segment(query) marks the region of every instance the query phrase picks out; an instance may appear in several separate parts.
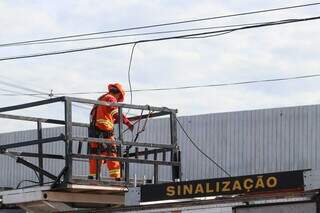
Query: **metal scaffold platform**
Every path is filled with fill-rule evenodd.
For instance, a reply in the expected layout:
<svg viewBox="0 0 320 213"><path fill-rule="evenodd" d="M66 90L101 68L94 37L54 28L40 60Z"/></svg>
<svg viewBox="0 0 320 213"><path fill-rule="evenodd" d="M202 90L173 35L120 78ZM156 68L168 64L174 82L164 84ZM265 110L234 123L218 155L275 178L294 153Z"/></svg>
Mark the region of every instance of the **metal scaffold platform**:
<svg viewBox="0 0 320 213"><path fill-rule="evenodd" d="M45 211L49 212L66 210L80 207L83 208L100 207L114 205L125 205L125 193L128 192L128 187L135 187L148 181L134 178L130 178L130 164L137 164L152 165L154 173L151 182L155 184L159 183L159 166L168 166L172 168L172 181L181 179L181 171L180 152L177 140L176 110L163 107L157 107L117 103L112 103L69 97L60 97L41 101L7 107L0 108L0 118L11 119L25 121L36 122L38 129L38 136L36 140L26 141L19 141L0 146L0 153L12 157L19 164L21 164L35 171L39 177L39 183L34 186L30 186L22 189L7 190L0 193L3 199L2 204L15 204L31 212ZM118 120L117 137L114 143L116 144L118 153L117 157L112 157L103 155L83 153L82 144L94 141L98 143L111 144L112 142L102 138L82 137L73 135L73 127L77 127L90 128L88 124L76 122L72 122L72 104L76 103L107 106L113 106L117 107L119 116ZM154 118L162 116L168 116L170 121L170 140L155 143L151 143L146 141L124 141L123 115L123 109L139 110L142 114L128 118L132 121ZM76 160L88 161L89 159L104 160L113 160L121 162L121 177L119 181L105 180L101 178L99 168L96 175L97 179L93 180L86 178L80 178L75 175L73 170L75 169L73 165ZM64 120L31 117L8 114L2 114L6 112L51 104L59 102L64 103ZM55 137L43 138L42 129L42 123L56 124L64 126L64 133ZM55 174L45 169L44 159L64 161L64 166L59 173ZM61 142L61 146L65 146L63 154L51 153L43 153L43 144ZM37 152L32 152L18 151L15 149L33 145L38 145ZM35 164L27 159L37 159L39 164ZM51 180L49 184L44 182L45 178ZM74 149L74 144L78 144L78 150Z"/></svg>
<svg viewBox="0 0 320 213"><path fill-rule="evenodd" d="M281 172L187 181L182 181L180 151L177 141L177 121L176 116L177 110L163 107L157 107L116 103L111 103L68 97L60 97L47 100L0 108L0 118L10 119L33 122L37 123L37 140L19 141L0 145L0 154L11 157L17 163L33 170L37 175L39 180L36 184L14 189L5 189L0 192L1 205L14 205L32 213L47 212L77 211L81 212L104 211L115 212L137 210L147 212L156 209L163 210L187 207L191 208L195 205L202 206L241 206L256 205L260 203L267 203L294 202L298 200L302 202L316 202L320 213L320 201L319 197L320 183L320 172L311 170L281 171ZM95 154L84 153L82 145L92 141L99 143L113 143L102 138L81 137L74 134L73 127L89 128L89 124L72 121L72 106L74 102L94 105L113 106L118 107L119 115L116 144L118 152L117 157L113 157ZM170 136L168 141L159 141L152 143L148 141L125 140L122 115L123 109L132 109L141 111L140 115L128 118L133 121L167 116ZM81 161L86 164L89 159L106 160L113 160L121 162L121 178L117 181L101 176L98 168L95 180L75 174L74 162ZM2 113L5 112L45 105L63 102L65 119L61 120L13 115ZM152 180L137 179L130 169L131 164L152 165L153 175ZM56 124L64 126L64 131L59 136L51 137L43 137L42 123ZM46 153L43 144L60 143L64 149L64 153ZM171 168L171 180L165 182L159 179L160 166L166 166ZM63 162L63 168L55 173L46 169L45 163L49 160L53 162L58 161ZM21 151L20 149L28 146L37 146L36 152Z"/></svg>

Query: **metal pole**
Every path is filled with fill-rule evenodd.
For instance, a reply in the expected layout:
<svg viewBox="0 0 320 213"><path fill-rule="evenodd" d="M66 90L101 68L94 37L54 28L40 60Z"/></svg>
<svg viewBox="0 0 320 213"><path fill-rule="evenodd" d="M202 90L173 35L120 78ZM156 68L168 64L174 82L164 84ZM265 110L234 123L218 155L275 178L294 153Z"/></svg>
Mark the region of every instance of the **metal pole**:
<svg viewBox="0 0 320 213"><path fill-rule="evenodd" d="M129 171L130 169L129 164L130 163L126 162L124 164L125 169L124 167L125 181L128 185L130 182ZM129 157L129 148L127 145L126 149L126 153L124 157Z"/></svg>
<svg viewBox="0 0 320 213"><path fill-rule="evenodd" d="M124 163L125 167L124 171L125 175L125 180L126 184L129 184L130 182L129 171L130 167L129 166L129 162L126 162Z"/></svg>
<svg viewBox="0 0 320 213"><path fill-rule="evenodd" d="M159 167L156 163L154 166L154 184L158 184L159 179L158 168Z"/></svg>
<svg viewBox="0 0 320 213"><path fill-rule="evenodd" d="M121 144L117 147L118 153L117 157L122 157L122 147L121 145L123 141L123 109L122 107L118 107L118 140L119 140ZM124 166L123 162L120 162L120 167L121 165L120 172L120 177L123 178L124 174L125 171L123 170L125 169ZM125 175L126 177L126 174Z"/></svg>
<svg viewBox="0 0 320 213"><path fill-rule="evenodd" d="M43 169L43 155L42 157L43 151L43 147L42 143L39 143L38 146L38 153L39 155L38 160L38 164L39 168ZM40 121L38 121L37 124L37 130L38 140L41 140L42 138L42 125ZM43 174L39 172L39 184L42 186L44 182L44 178Z"/></svg>
<svg viewBox="0 0 320 213"><path fill-rule="evenodd" d="M177 141L177 127L176 114L175 112L171 112L170 117L170 123L171 141L171 145L175 146L175 147L171 152L171 161L176 161L180 162L179 156L179 153ZM181 166L172 166L172 180L174 181L177 179L181 179Z"/></svg>
<svg viewBox="0 0 320 213"><path fill-rule="evenodd" d="M159 169L158 164L154 164L154 184L158 184L159 177L158 170ZM157 161L157 150L154 150L154 161Z"/></svg>
<svg viewBox="0 0 320 213"><path fill-rule="evenodd" d="M66 97L65 104L65 165L67 169L66 170L64 177L64 182L66 183L70 182L70 180L72 177L72 105L71 101L67 98Z"/></svg>

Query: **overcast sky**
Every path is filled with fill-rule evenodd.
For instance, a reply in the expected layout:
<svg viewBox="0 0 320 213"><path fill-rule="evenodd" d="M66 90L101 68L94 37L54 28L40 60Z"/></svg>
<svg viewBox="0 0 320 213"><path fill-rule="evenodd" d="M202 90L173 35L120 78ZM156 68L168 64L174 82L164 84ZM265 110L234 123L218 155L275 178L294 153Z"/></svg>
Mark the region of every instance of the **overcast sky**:
<svg viewBox="0 0 320 213"><path fill-rule="evenodd" d="M320 74L319 56L320 50L320 20L240 31L217 37L202 39L186 39L138 44L132 61L132 89L158 88L234 82L315 74ZM5 43L82 33L101 31L214 16L300 4L313 3L309 1L298 1L292 0L274 1L246 0L248 1L204 0L179 0L175 1L163 0L138 0L116 1L89 0L57 1L9 1L0 1L0 44ZM78 92L105 91L107 83L120 82L128 89L127 71L132 45L91 51L35 58L6 61L0 61L0 80L45 92L61 93ZM133 103L177 108L180 115L188 115L303 105L320 104L319 77L310 79L209 88L171 91L141 92L133 94ZM117 34L133 33L235 24L271 21L292 18L302 18L320 15L320 6L230 18L138 31L124 32ZM153 37L148 36L117 39L109 39L79 42L12 47L0 47L0 58L4 57L43 52L102 45ZM62 106L51 106L16 112L22 115L29 115L54 118L62 118ZM34 101L42 99L28 96L0 96L0 107ZM25 122L17 127L16 123L1 119L1 132L33 128ZM89 110L75 108L74 117L76 121L87 121ZM4 85L0 81L0 94L9 93L6 89L24 93L33 93ZM100 94L76 96L87 98L96 99ZM128 95L125 102L129 101Z"/></svg>

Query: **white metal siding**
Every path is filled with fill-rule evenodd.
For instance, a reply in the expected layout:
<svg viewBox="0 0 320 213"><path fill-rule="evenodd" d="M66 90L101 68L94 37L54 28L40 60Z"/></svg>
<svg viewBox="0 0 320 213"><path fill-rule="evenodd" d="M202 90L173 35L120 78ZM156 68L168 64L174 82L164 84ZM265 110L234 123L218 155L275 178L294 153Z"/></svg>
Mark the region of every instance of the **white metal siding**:
<svg viewBox="0 0 320 213"><path fill-rule="evenodd" d="M270 109L223 113L178 117L181 123L200 148L215 160L233 175L240 175L300 169L320 169L319 160L320 147L318 140L320 133L320 105ZM182 153L182 165L183 179L196 179L222 177L226 175L196 150L178 126L178 140ZM6 156L0 156L0 167L2 172L0 180L0 186L15 186L18 181L24 178L35 178L34 173L28 169L16 164L13 160ZM149 121L146 131L140 136L139 141L156 143L161 142L170 143L169 124L169 119L154 119ZM19 132L0 134L0 144L4 144L35 139L36 131ZM136 173L139 178L146 177L151 179L153 171L152 166L132 165L131 177ZM45 151L53 153L64 153L64 142L44 145ZM63 161L58 162L51 160L45 160L48 170L57 173L63 166ZM88 164L79 161L74 167L75 175L87 175ZM44 129L44 137L57 136L63 132L63 128ZM167 167L161 167L160 174L160 180L169 180L171 176L171 170ZM83 128L74 128L74 134L81 136L87 136L87 130ZM36 145L24 149L29 151L36 150ZM126 139L130 140L131 136L127 134ZM163 156L159 155L159 160ZM74 146L76 151L76 142Z"/></svg>
<svg viewBox="0 0 320 213"><path fill-rule="evenodd" d="M276 205L263 206L257 207L239 208L235 208L233 211L233 213L271 213L269 212L276 213L315 213L317 212L316 207L316 203L298 203L294 204L290 204Z"/></svg>

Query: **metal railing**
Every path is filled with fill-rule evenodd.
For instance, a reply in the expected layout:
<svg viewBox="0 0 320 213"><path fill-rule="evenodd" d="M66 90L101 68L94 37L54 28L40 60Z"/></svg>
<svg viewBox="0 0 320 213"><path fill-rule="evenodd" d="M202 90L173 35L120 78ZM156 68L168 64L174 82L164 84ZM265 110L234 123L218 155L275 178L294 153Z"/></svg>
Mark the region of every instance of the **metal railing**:
<svg viewBox="0 0 320 213"><path fill-rule="evenodd" d="M59 97L46 100L0 108L0 118L28 121L37 123L37 139L33 140L0 145L0 154L5 154L15 158L17 162L31 168L39 174L39 185L44 185L44 175L53 181L53 186L61 185L71 183L74 178L72 168L75 159L81 159L112 160L119 161L122 165L121 176L125 183L130 184L130 165L132 163L153 165L154 171L154 183L159 183L159 166L172 166L172 180L181 179L181 164L179 147L177 143L177 129L176 116L177 110L163 107L154 107L146 105L137 105L118 103L111 103L71 97ZM83 137L74 137L73 130L73 126L89 128L89 124L76 122L72 122L72 104L74 102L86 104L90 104L106 106L113 106L118 108L119 114L118 136L114 143L118 146L118 157L113 157L94 154L81 154L82 143L94 142L99 143L113 143L101 138ZM122 112L124 108L129 109L142 110L149 111L149 114L141 114L140 116L130 117L129 120L144 119L169 115L170 125L170 143L155 143L124 141L123 116ZM1 113L5 112L45 105L63 101L65 120L60 120L23 116L4 114ZM43 138L42 133L42 124L44 123L63 125L65 129L64 133L56 137ZM52 174L44 169L44 158L56 160L65 160L64 168L57 174ZM59 141L64 141L65 151L64 155L49 153L43 153L43 144L48 143L56 142ZM33 145L38 145L38 152L23 152L9 151L13 148L23 147ZM38 158L38 165L31 163L22 157ZM73 148L75 142L79 143L77 153ZM158 161L158 154L162 154L162 159ZM166 158L168 151L170 155L170 161ZM130 153L129 151L131 147L134 147L134 151ZM153 159L149 160L149 155L153 155ZM126 151L122 151L121 147L126 148Z"/></svg>

